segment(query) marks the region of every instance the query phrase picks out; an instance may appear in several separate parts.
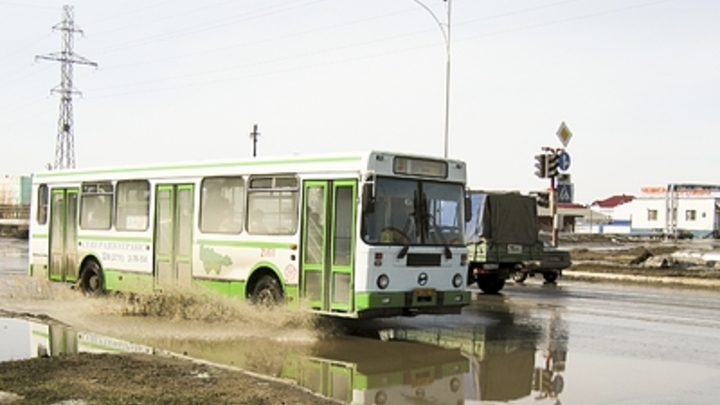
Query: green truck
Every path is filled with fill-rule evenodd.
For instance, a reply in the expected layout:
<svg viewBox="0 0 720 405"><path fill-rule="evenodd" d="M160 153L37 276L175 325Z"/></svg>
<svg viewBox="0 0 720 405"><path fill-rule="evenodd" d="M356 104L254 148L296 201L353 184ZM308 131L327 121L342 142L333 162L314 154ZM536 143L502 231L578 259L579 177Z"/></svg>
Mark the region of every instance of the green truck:
<svg viewBox="0 0 720 405"><path fill-rule="evenodd" d="M546 253L543 242L540 238L537 211L536 198L515 192L491 192L470 190L469 194L471 218L466 223L466 243L469 249L468 264L468 285L476 284L483 292L491 294L499 292L505 285L506 280L512 277L518 282L524 281L527 276L541 273L547 282L554 282L560 273L562 265L556 266L550 265L545 255L550 254L550 250Z"/></svg>

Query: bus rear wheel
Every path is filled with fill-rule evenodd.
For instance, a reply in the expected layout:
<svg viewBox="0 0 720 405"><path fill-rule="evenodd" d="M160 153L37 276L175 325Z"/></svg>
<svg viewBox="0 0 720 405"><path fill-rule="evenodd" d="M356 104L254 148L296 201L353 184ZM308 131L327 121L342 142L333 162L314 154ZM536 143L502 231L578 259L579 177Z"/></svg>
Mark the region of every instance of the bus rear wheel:
<svg viewBox="0 0 720 405"><path fill-rule="evenodd" d="M81 291L87 296L98 296L105 293L104 279L102 270L97 262L90 260L83 266L81 278Z"/></svg>
<svg viewBox="0 0 720 405"><path fill-rule="evenodd" d="M252 302L257 305L267 307L278 305L281 301L283 296L281 286L275 277L267 275L265 275L258 281L253 290L252 297Z"/></svg>

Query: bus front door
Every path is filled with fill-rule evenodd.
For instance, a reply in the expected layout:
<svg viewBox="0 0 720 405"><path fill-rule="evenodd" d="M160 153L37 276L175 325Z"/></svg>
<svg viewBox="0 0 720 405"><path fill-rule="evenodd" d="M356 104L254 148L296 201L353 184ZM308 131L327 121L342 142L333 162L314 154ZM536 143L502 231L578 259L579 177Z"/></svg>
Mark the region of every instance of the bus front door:
<svg viewBox="0 0 720 405"><path fill-rule="evenodd" d="M333 181L305 181L302 215L301 280L301 296L312 308L320 311L341 313L354 311L354 263L357 180Z"/></svg>
<svg viewBox="0 0 720 405"><path fill-rule="evenodd" d="M156 215L154 245L154 274L156 287L190 286L192 278L192 255L194 188L192 184L173 184L171 185L158 185L156 189L155 208Z"/></svg>
<svg viewBox="0 0 720 405"><path fill-rule="evenodd" d="M49 278L54 281L76 281L78 276L77 259L77 238L78 189L52 189L50 213L50 234L49 247L50 253Z"/></svg>

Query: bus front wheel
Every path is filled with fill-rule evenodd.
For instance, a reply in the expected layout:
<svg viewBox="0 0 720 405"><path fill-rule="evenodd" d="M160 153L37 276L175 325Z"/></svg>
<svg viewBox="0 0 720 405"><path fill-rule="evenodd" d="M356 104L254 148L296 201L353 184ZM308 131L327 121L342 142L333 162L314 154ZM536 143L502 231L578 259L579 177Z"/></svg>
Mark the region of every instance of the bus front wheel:
<svg viewBox="0 0 720 405"><path fill-rule="evenodd" d="M253 303L260 306L273 306L279 304L282 299L283 294L279 283L275 277L265 275L258 281L253 290L252 299Z"/></svg>
<svg viewBox="0 0 720 405"><path fill-rule="evenodd" d="M105 290L104 281L102 270L97 262L90 260L83 267L81 279L81 288L83 293L88 296L96 296L104 294Z"/></svg>

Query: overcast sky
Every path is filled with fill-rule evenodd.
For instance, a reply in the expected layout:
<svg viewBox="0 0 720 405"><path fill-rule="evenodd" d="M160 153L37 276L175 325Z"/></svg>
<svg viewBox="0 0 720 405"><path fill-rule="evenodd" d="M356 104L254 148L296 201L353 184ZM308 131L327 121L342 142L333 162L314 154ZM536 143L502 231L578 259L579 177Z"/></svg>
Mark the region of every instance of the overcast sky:
<svg viewBox="0 0 720 405"><path fill-rule="evenodd" d="M74 87L83 93L73 99L77 167L182 161L253 156L249 134L254 124L259 124L259 156L377 149L443 155L444 143L446 54L442 28L427 9L412 0L154 0L98 1L73 1L75 23L85 34L75 36L74 53L96 63L98 67L74 65ZM534 177L534 157L544 147L562 147L555 131L565 121L573 134L568 145L576 202L587 203L618 193L639 194L640 187L679 182L720 183L717 164L720 140L720 0L451 0L451 63L449 155L467 161L471 188L530 191L549 187L549 181ZM0 0L0 174L30 174L54 160L60 99L49 91L60 84L60 63L35 59L61 50L62 33L51 28L61 22L63 2L36 0ZM442 24L447 24L447 1L421 0Z"/></svg>

